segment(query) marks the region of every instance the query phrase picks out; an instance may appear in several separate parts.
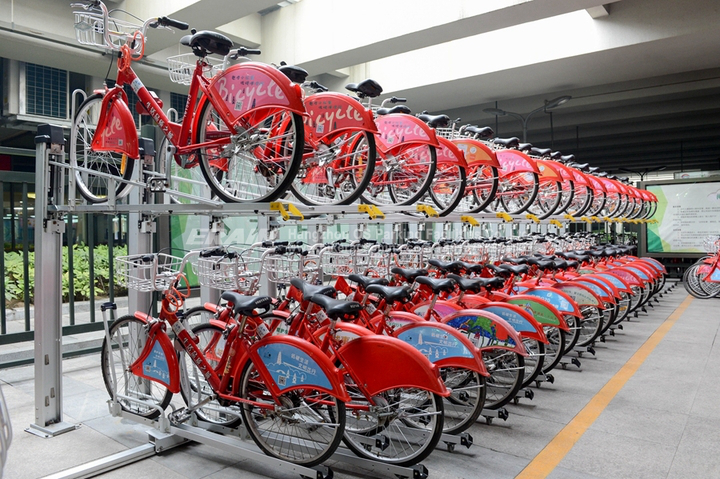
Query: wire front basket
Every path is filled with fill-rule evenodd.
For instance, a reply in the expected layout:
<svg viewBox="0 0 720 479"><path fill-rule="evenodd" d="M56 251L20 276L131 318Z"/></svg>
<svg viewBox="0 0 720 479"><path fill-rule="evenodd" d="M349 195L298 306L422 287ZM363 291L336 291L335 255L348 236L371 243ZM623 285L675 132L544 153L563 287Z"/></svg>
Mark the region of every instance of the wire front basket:
<svg viewBox="0 0 720 479"><path fill-rule="evenodd" d="M286 284L294 277L300 278L307 282L315 283L319 280L320 268L320 259L318 255L293 253L277 254L272 253L265 256L264 267L266 276L269 281L276 284Z"/></svg>
<svg viewBox="0 0 720 479"><path fill-rule="evenodd" d="M172 82L185 85L190 85L191 83L198 59L192 52L179 55L173 56L167 58L168 70L169 76ZM207 63L203 68L203 75L207 78L211 78L223 69L223 60L210 57L205 58Z"/></svg>
<svg viewBox="0 0 720 479"><path fill-rule="evenodd" d="M105 36L104 23L102 13L80 11L76 11L74 24L77 41L82 44L117 50L127 41L128 37L132 37L136 32L142 29L141 25L127 21L111 17L108 21L108 34L111 44L107 44Z"/></svg>
<svg viewBox="0 0 720 479"><path fill-rule="evenodd" d="M346 277L351 274L365 274L369 263L369 255L367 250L359 249L355 249L336 251L324 251L321 256L321 264L323 275L335 277Z"/></svg>
<svg viewBox="0 0 720 479"><path fill-rule="evenodd" d="M258 290L260 277L263 269L262 253L264 249L249 249L242 251L234 251L229 247L227 254L211 256L198 257L193 267L198 278L200 285L221 290L234 290L247 295L255 294Z"/></svg>
<svg viewBox="0 0 720 479"><path fill-rule="evenodd" d="M167 290L172 284L181 272L180 268L183 263L183 258L162 253L154 254L115 257L115 264L118 283L128 288L142 292L161 291Z"/></svg>

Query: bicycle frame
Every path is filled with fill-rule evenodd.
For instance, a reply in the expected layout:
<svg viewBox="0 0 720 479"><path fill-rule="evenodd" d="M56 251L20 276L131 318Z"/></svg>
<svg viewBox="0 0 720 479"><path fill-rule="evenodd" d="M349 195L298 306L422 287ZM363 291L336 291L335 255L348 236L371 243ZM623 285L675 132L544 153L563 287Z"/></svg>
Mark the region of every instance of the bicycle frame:
<svg viewBox="0 0 720 479"><path fill-rule="evenodd" d="M255 342L250 342L244 331L248 322L256 328L263 319L246 316L234 327L229 329L225 347L220 359L216 370L206 358L209 351L201 350L191 334L175 313L162 313L159 322L144 313L138 312L134 316L149 326L149 338L137 360L130 367L133 374L164 385L173 393L180 392L180 376L177 357L174 350L173 342L164 331L165 321L169 324L176 335L177 341L196 365L218 398L234 402L249 403L268 409L274 407L239 397L238 392L240 385L239 377L248 359L252 360L264 383L270 391L276 403L280 406L279 395L287 391L311 387L329 394L343 401L351 400L341 381L341 373L332 364L326 355L318 351L316 347L298 338L287 336L267 336ZM163 311L167 311L168 299L163 298ZM228 322L215 320L218 326L224 327ZM225 308L221 314L230 315L230 308Z"/></svg>

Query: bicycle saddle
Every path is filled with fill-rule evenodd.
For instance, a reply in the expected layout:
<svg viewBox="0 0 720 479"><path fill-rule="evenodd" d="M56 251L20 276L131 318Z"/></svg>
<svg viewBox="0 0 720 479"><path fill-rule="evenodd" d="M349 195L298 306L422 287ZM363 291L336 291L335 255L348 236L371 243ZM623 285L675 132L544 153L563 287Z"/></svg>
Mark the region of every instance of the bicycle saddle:
<svg viewBox="0 0 720 479"><path fill-rule="evenodd" d="M384 298L387 304L390 305L398 301L406 304L411 298L410 288L407 285L391 287L378 284L368 285L367 292Z"/></svg>
<svg viewBox="0 0 720 479"><path fill-rule="evenodd" d="M540 157L552 157L551 152L552 152L551 148L545 148L531 147L530 152L534 155Z"/></svg>
<svg viewBox="0 0 720 479"><path fill-rule="evenodd" d="M485 267L485 265L481 263L476 263L460 262L467 273L474 274L478 274L482 273L482 272Z"/></svg>
<svg viewBox="0 0 720 479"><path fill-rule="evenodd" d="M408 282L413 282L419 277L423 277L428 275L428 271L425 269L405 269L398 267L394 267L391 269L391 273L399 275L404 278Z"/></svg>
<svg viewBox="0 0 720 479"><path fill-rule="evenodd" d="M560 161L564 163L573 162L575 159L575 155L571 154L567 155L565 155L560 157Z"/></svg>
<svg viewBox="0 0 720 479"><path fill-rule="evenodd" d="M561 160L563 156L561 152L559 151L555 151L550 154L550 158L554 160L559 161Z"/></svg>
<svg viewBox="0 0 720 479"><path fill-rule="evenodd" d="M380 108L375 112L380 116L389 114L400 113L409 114L411 113L411 109L405 105L397 105L391 108Z"/></svg>
<svg viewBox="0 0 720 479"><path fill-rule="evenodd" d="M202 31L189 35L185 35L180 40L181 45L191 46L196 56L204 57L210 54L214 54L224 56L228 54L233 46L233 42L226 36L216 32L208 31Z"/></svg>
<svg viewBox="0 0 720 479"><path fill-rule="evenodd" d="M312 302L322 307L329 318L335 320L339 319L344 320L352 320L356 319L362 308L359 302L339 300L321 294L317 294L308 299Z"/></svg>
<svg viewBox="0 0 720 479"><path fill-rule="evenodd" d="M432 278L425 276L421 276L416 279L417 283L427 286L431 289L432 292L436 294L442 292L452 292L455 288L456 283L454 279L448 278Z"/></svg>
<svg viewBox="0 0 720 479"><path fill-rule="evenodd" d="M367 97L374 98L380 95L383 90L381 86L375 81L371 79L367 79L357 83L351 83L346 85L346 89L353 92L358 94L362 98Z"/></svg>
<svg viewBox="0 0 720 479"><path fill-rule="evenodd" d="M228 301L232 306L233 315L240 315L247 316L255 314L261 314L269 310L272 302L272 299L268 296L245 296L233 291L227 291L221 294L221 299ZM265 310L260 313L254 311L258 309Z"/></svg>
<svg viewBox="0 0 720 479"><path fill-rule="evenodd" d="M457 274L461 272L465 267L463 263L458 261L452 261L448 262L435 259L428 260L428 264L433 266L442 272L446 273L451 272Z"/></svg>
<svg viewBox="0 0 720 479"><path fill-rule="evenodd" d="M364 276L357 274L349 274L348 279L362 286L363 289L367 291L368 287L371 285L388 285L388 280L384 278L380 278Z"/></svg>
<svg viewBox="0 0 720 479"><path fill-rule="evenodd" d="M516 146L518 150L523 152L526 153L530 152L533 147L531 143L520 143Z"/></svg>
<svg viewBox="0 0 720 479"><path fill-rule="evenodd" d="M554 265L554 269L567 269L569 266L570 262L569 262L565 260L553 260ZM579 264L575 260L575 265Z"/></svg>
<svg viewBox="0 0 720 479"><path fill-rule="evenodd" d="M519 144L519 138L515 137L511 137L513 138L494 138L493 143L503 146L507 148L516 148Z"/></svg>
<svg viewBox="0 0 720 479"><path fill-rule="evenodd" d="M481 127L473 126L472 125L465 127L464 131L468 132L481 138L487 138L491 137L494 133L491 127L488 126L480 128Z"/></svg>
<svg viewBox="0 0 720 479"><path fill-rule="evenodd" d="M337 292L332 286L318 285L314 285L305 282L299 278L292 278L290 281L291 285L298 289L302 294L304 300L310 300L315 295L335 296Z"/></svg>
<svg viewBox="0 0 720 479"><path fill-rule="evenodd" d="M432 128L446 128L450 124L450 120L449 116L444 114L436 115L432 115L425 113L416 115L419 119L426 123Z"/></svg>
<svg viewBox="0 0 720 479"><path fill-rule="evenodd" d="M304 83L306 79L309 74L307 71L300 67L292 65L283 65L279 67L279 70L289 78L292 82L300 84Z"/></svg>
<svg viewBox="0 0 720 479"><path fill-rule="evenodd" d="M526 264L528 261L528 259L524 257L519 257L515 258L511 257L502 257L501 259L502 261L507 263L511 263L515 265Z"/></svg>
<svg viewBox="0 0 720 479"><path fill-rule="evenodd" d="M490 279L488 278L464 278L458 275L454 274L448 274L448 278L452 279L457 283L458 287L461 291L468 292L476 294L481 292L486 285L485 279Z"/></svg>
<svg viewBox="0 0 720 479"><path fill-rule="evenodd" d="M513 274L518 275L526 273L529 269L527 264L514 265L506 264L502 264L497 266L497 272L500 274Z"/></svg>

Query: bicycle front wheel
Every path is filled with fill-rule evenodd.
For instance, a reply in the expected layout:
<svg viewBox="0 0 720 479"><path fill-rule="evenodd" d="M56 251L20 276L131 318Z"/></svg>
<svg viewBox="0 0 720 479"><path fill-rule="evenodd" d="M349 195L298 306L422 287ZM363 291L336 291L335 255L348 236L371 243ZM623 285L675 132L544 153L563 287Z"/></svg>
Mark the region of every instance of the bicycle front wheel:
<svg viewBox="0 0 720 479"><path fill-rule="evenodd" d="M77 190L88 203L102 203L107 202L109 193L113 189L116 198L120 198L128 194L131 186L127 181L131 178L135 161L124 154L101 151L92 151L91 144L97 130L97 125L102 108L103 95L98 93L90 96L80 105L71 125L69 157L70 167L74 176Z"/></svg>
<svg viewBox="0 0 720 479"><path fill-rule="evenodd" d="M316 205L343 205L352 203L360 196L367 186L373 174L376 158L375 138L373 134L366 131L357 131L347 130L336 136L329 142L320 142L311 155L306 154L298 173L290 187L294 196L305 204Z"/></svg>
<svg viewBox="0 0 720 479"><path fill-rule="evenodd" d="M241 405L241 412L247 431L258 446L268 455L297 464L310 467L324 462L335 452L341 440L345 426L345 404L326 393L309 388L300 390L294 390L283 393L275 401L252 361L248 360L242 373L239 393L241 398L251 401Z"/></svg>
<svg viewBox="0 0 720 479"><path fill-rule="evenodd" d="M440 440L443 430L443 398L427 390L415 388L403 387L387 390L370 399L355 396L352 391L354 387L348 386L353 400L348 406L347 424L343 442L359 457L400 466L411 466L425 459L434 449Z"/></svg>
<svg viewBox="0 0 720 479"><path fill-rule="evenodd" d="M210 423L232 428L238 427L241 423L240 407L236 404L222 405L215 399L209 399L215 396L215 392L195 363L184 350L178 350L178 357L181 374L181 395L189 408L197 407L195 413L199 419ZM226 343L222 327L210 324L199 324L191 329L198 339L197 345L203 353L206 360L216 369L222 357ZM205 404L200 407L196 406L201 403Z"/></svg>
<svg viewBox="0 0 720 479"><path fill-rule="evenodd" d="M136 415L151 419L158 417L171 401L172 394L167 387L154 381L134 375L130 370L130 366L139 358L148 340L146 323L130 315L119 318L109 328L109 343L107 336L104 340L101 349L101 365L103 379L108 392L121 406L123 410ZM176 367L176 364L170 364L169 367Z"/></svg>
<svg viewBox="0 0 720 479"><path fill-rule="evenodd" d="M195 143L215 142L211 145L200 148L200 167L206 182L218 198L230 203L267 202L275 200L286 192L296 175L302 160L304 144L304 129L301 115L287 110L268 110L263 114L257 113L240 120L232 132L210 102L206 99L200 109L198 125L195 135Z"/></svg>

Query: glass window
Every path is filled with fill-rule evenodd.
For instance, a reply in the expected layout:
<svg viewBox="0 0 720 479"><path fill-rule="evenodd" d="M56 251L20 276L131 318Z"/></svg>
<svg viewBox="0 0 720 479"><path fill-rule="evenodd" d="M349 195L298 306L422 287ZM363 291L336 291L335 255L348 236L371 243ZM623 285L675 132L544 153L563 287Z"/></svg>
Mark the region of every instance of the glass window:
<svg viewBox="0 0 720 479"><path fill-rule="evenodd" d="M188 96L187 95L171 92L171 106L177 113L177 121L181 121L184 114L185 109Z"/></svg>
<svg viewBox="0 0 720 479"><path fill-rule="evenodd" d="M67 118L68 76L68 71L29 63L25 63L26 72L26 114L57 118Z"/></svg>

